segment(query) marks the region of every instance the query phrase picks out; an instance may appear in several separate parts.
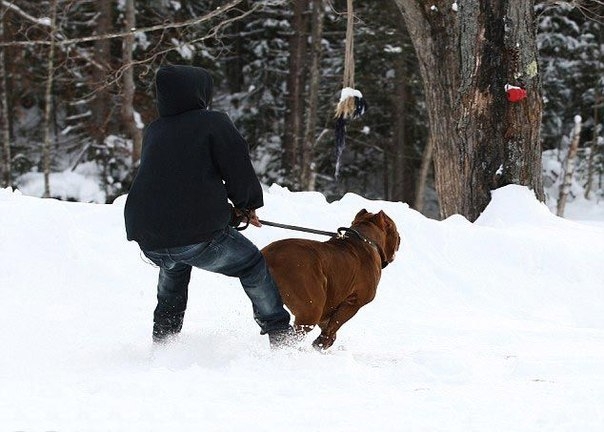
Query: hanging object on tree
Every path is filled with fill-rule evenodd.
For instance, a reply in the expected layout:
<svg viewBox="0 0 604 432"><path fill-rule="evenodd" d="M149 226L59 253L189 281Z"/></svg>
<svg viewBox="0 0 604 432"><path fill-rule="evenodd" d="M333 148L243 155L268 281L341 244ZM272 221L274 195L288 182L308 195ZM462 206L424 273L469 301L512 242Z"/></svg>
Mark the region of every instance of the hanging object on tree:
<svg viewBox="0 0 604 432"><path fill-rule="evenodd" d="M508 101L514 103L519 102L527 97L527 93L524 88L508 84L506 84L504 88L506 92Z"/></svg>
<svg viewBox="0 0 604 432"><path fill-rule="evenodd" d="M353 10L353 0L347 0L347 23L343 85L340 96L340 99L337 105L335 115L336 122L335 129L336 152L335 174L336 180L339 176L340 168L340 160L345 146L346 130L346 125L349 120L357 118L363 115L367 109L367 104L361 92L354 88L354 51L353 28L354 15Z"/></svg>

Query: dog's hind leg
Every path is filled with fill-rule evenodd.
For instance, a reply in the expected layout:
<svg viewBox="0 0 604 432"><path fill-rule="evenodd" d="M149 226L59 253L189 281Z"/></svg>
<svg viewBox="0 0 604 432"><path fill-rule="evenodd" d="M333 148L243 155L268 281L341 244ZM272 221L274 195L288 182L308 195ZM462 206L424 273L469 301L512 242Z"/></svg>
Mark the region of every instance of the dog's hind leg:
<svg viewBox="0 0 604 432"><path fill-rule="evenodd" d="M294 329L299 333L304 335L308 333L314 329L315 325L301 324L299 324L297 320L296 320L294 324Z"/></svg>
<svg viewBox="0 0 604 432"><path fill-rule="evenodd" d="M313 330L316 325L319 321L321 317L321 311L322 304L321 307L307 307L302 310L299 307L294 313L294 328L297 334L302 338L308 333Z"/></svg>
<svg viewBox="0 0 604 432"><path fill-rule="evenodd" d="M298 277L291 276L291 272L286 275L295 279L289 280L281 278L282 285L283 297L285 303L295 317L294 322L294 327L296 331L302 338L316 326L321 319L327 298L325 292L325 279L317 275L306 275L303 281L300 281Z"/></svg>
<svg viewBox="0 0 604 432"><path fill-rule="evenodd" d="M304 340L307 334L308 333L314 329L315 325L311 325L301 324L298 323L298 320L295 320L294 325L294 330L297 340L300 341Z"/></svg>
<svg viewBox="0 0 604 432"><path fill-rule="evenodd" d="M314 347L319 350L325 350L332 346L336 339L336 333L342 325L355 315L362 305L357 302L356 295L351 296L338 306L338 307L328 319L319 323L319 325L322 331L318 338L313 343Z"/></svg>

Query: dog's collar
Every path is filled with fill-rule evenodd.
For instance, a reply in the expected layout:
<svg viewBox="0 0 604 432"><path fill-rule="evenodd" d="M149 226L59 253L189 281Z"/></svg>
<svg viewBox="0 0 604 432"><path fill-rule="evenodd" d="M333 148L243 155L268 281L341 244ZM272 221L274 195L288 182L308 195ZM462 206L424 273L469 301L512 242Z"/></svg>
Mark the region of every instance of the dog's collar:
<svg viewBox="0 0 604 432"><path fill-rule="evenodd" d="M337 231L337 239L344 239L349 238L349 233L354 234L357 238L373 247L377 251L379 256L380 256L382 269L384 269L390 262L387 258L382 248L374 241L368 238L360 233L356 230L352 228L340 227Z"/></svg>

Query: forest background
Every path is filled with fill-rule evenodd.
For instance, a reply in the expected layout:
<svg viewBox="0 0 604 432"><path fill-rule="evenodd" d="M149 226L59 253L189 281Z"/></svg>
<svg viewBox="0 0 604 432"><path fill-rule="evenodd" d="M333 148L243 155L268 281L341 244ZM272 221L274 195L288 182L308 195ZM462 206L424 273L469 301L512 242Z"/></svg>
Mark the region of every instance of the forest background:
<svg viewBox="0 0 604 432"><path fill-rule="evenodd" d="M318 190L331 201L350 191L369 198L406 202L430 217L442 217L435 188L425 93L416 52L399 7L402 1L386 0L354 3L354 59L356 84L370 107L365 115L349 122L339 178L334 178L334 109L339 99L345 62L347 4L345 0L172 1L0 0L0 122L3 187L25 188L35 178L43 177L45 186L39 195L71 200L82 198L53 190L52 173L67 173L96 181L102 193L90 201L109 202L127 192L137 167L143 128L157 116L154 100L154 71L162 64L190 64L210 69L217 86L212 108L227 112L249 143L258 176L265 184L277 183L292 190ZM568 199L603 199L604 139L602 130L604 74L604 6L599 0L563 2L536 2L534 9L543 111L540 134L546 201L555 208L568 173ZM456 12L457 2L437 2L443 11Z"/></svg>

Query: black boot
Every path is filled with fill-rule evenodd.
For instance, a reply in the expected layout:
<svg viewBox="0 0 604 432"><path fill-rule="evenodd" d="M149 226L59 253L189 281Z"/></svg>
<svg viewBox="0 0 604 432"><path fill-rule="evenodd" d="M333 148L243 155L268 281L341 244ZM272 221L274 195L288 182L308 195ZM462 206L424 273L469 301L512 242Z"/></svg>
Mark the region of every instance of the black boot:
<svg viewBox="0 0 604 432"><path fill-rule="evenodd" d="M176 335L181 331L183 324L184 317L184 313L177 316L167 317L162 317L159 321L154 321L152 337L153 338L153 342L158 343L165 342L172 336Z"/></svg>
<svg viewBox="0 0 604 432"><path fill-rule="evenodd" d="M273 349L280 349L288 347L292 347L299 342L299 336L290 325L288 328L281 330L273 331L268 333L270 346Z"/></svg>

